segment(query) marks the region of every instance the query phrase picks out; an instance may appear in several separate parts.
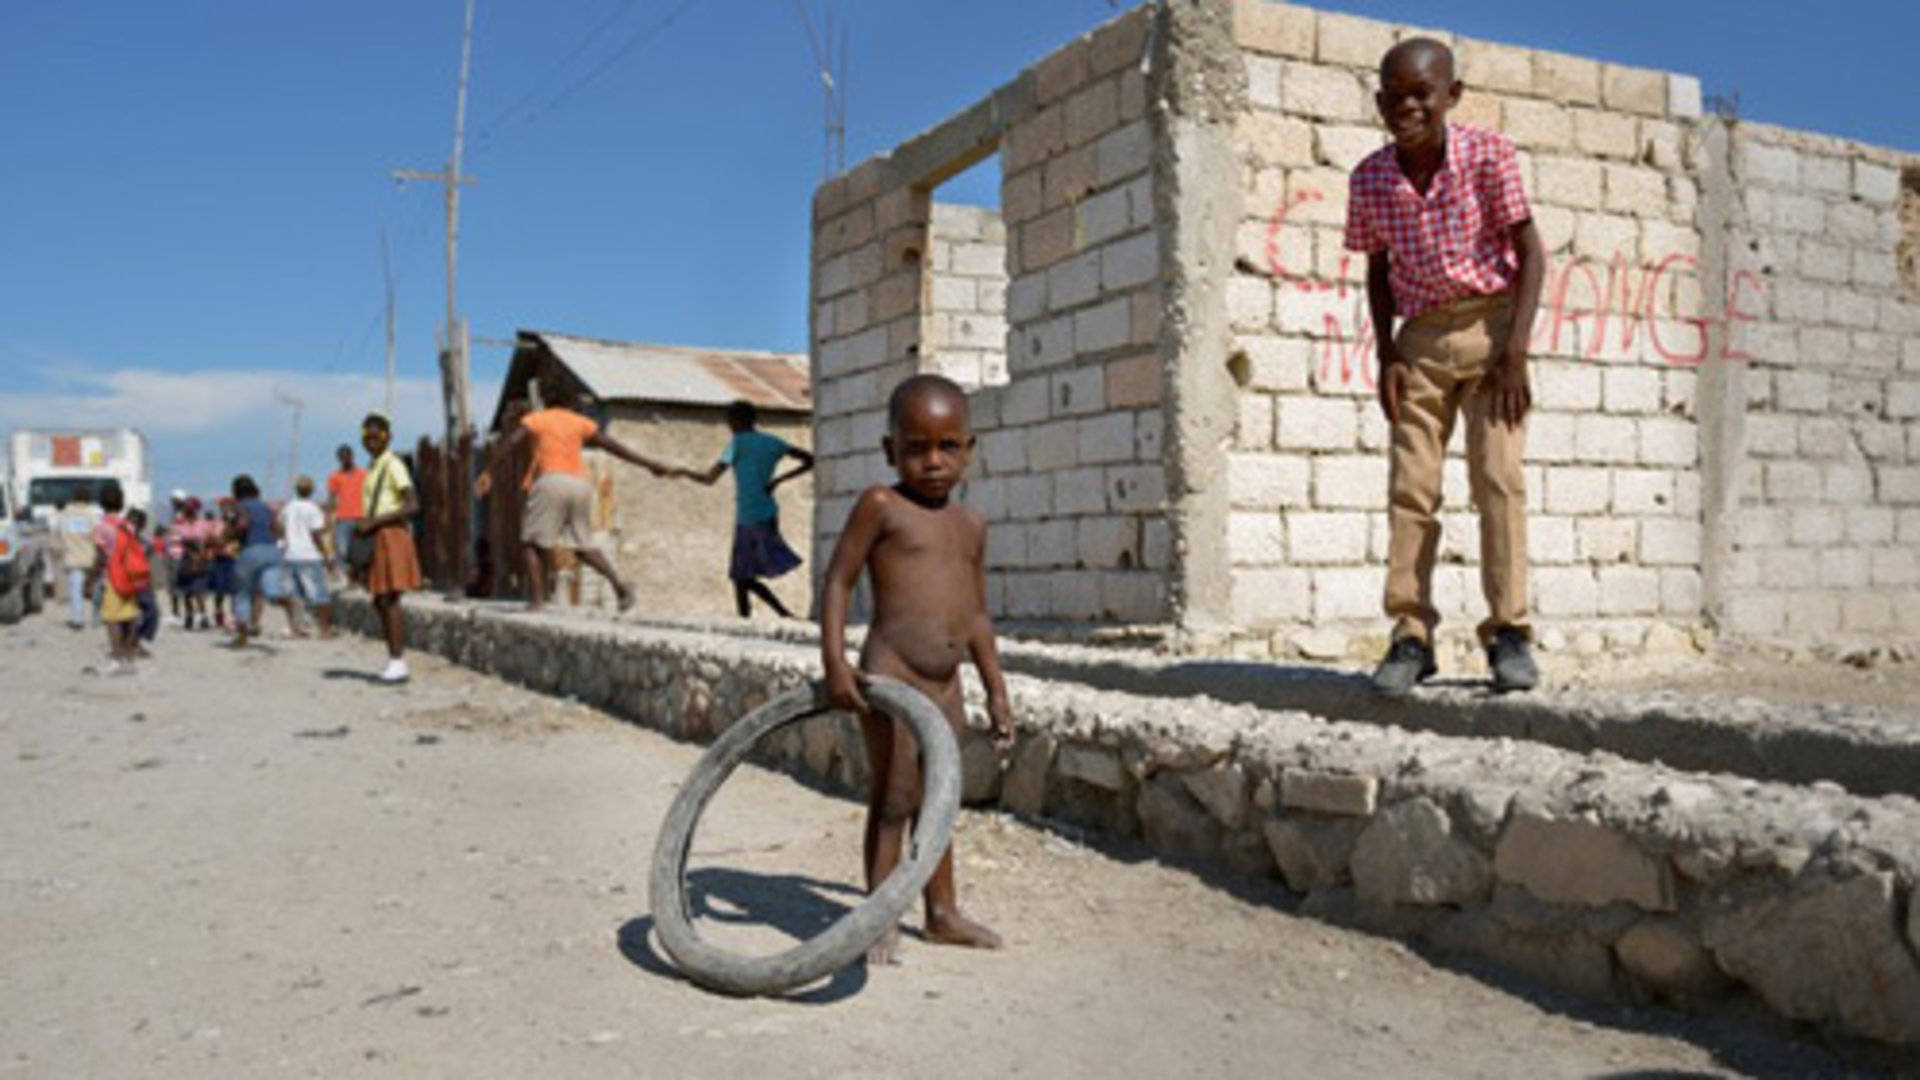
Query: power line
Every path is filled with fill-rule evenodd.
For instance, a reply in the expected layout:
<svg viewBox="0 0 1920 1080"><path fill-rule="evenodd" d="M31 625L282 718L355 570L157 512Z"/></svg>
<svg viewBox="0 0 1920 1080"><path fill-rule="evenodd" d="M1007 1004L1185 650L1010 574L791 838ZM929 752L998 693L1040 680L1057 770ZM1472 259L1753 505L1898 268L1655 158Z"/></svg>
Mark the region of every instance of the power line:
<svg viewBox="0 0 1920 1080"><path fill-rule="evenodd" d="M660 20L631 38L599 65L582 78L569 86L553 99L548 108L556 109L607 71L629 54L648 43L672 26L676 21L700 2L700 0L684 0Z"/></svg>
<svg viewBox="0 0 1920 1080"><path fill-rule="evenodd" d="M614 8L611 14L597 25L570 50L535 81L526 92L481 127L476 139L476 154L485 149L495 135L514 115L532 102L565 70L616 23L625 17L637 4L639 0L626 0Z"/></svg>

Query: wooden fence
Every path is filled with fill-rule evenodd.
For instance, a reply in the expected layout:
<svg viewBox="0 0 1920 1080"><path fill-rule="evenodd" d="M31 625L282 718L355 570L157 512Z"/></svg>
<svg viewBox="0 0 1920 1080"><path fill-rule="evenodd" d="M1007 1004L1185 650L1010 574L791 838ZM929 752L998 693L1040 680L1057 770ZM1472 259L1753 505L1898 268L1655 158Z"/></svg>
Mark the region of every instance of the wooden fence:
<svg viewBox="0 0 1920 1080"><path fill-rule="evenodd" d="M444 593L496 598L524 596L525 586L519 539L523 499L518 496L531 459L527 448L508 453L499 443L479 442L469 433L448 453L442 445L422 437L414 454L414 476L421 510L417 525L423 575L433 588ZM483 473L489 477L490 495L475 498L476 480Z"/></svg>

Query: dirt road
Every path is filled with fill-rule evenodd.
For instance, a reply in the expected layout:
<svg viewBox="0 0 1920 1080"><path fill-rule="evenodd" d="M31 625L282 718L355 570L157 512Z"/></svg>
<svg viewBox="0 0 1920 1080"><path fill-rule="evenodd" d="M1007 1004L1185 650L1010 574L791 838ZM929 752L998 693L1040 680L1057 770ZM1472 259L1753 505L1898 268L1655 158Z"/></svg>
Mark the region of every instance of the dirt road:
<svg viewBox="0 0 1920 1080"><path fill-rule="evenodd" d="M645 862L667 800L698 749L415 655L413 684L392 690L354 678L377 660L371 642L282 643L234 655L203 634L163 633L154 669L133 680L86 675L98 643L40 617L0 631L0 969L0 1077L686 1077L1097 1076L1582 1077L1690 1073L1830 1074L1837 1066L1818 1051L1742 1027L1607 1010L1575 1015L1427 962L1398 945L1289 915L1272 895L1239 896L1179 869L1100 850L997 816L962 816L962 899L1010 940L1003 954L959 953L909 941L903 967L852 971L795 1000L728 1000L677 980L646 946ZM731 781L696 840L696 882L747 939L768 922L802 932L846 907L857 872L858 810L774 774L746 770Z"/></svg>

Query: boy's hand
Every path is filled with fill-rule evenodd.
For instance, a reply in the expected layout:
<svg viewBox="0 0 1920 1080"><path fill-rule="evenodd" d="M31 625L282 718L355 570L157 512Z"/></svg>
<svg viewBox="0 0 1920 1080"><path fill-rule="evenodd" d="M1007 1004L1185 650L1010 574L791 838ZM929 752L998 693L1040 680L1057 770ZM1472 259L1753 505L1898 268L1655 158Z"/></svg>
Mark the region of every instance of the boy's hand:
<svg viewBox="0 0 1920 1080"><path fill-rule="evenodd" d="M1389 424L1396 423L1402 398L1404 394L1407 371L1406 360L1390 345L1381 350L1377 385L1377 396L1383 412Z"/></svg>
<svg viewBox="0 0 1920 1080"><path fill-rule="evenodd" d="M838 708L861 713L867 712L868 708L860 689L860 681L854 669L843 660L827 665L825 680L830 703Z"/></svg>
<svg viewBox="0 0 1920 1080"><path fill-rule="evenodd" d="M987 709L990 722L990 741L996 751L1005 752L1013 746L1015 739L1015 734L1010 701L1006 694L995 694L988 697Z"/></svg>
<svg viewBox="0 0 1920 1080"><path fill-rule="evenodd" d="M1489 405L1493 421L1516 427L1523 421L1531 407L1531 395L1525 351L1518 349L1509 349L1497 358L1486 376L1483 392L1489 395Z"/></svg>

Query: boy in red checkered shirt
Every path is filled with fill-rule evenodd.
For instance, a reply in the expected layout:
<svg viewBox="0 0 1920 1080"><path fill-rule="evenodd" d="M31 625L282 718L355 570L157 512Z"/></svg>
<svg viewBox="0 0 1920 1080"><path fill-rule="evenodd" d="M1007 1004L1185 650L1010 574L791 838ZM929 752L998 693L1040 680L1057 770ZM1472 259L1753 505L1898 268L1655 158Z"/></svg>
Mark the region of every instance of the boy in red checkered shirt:
<svg viewBox="0 0 1920 1080"><path fill-rule="evenodd" d="M1372 678L1377 690L1400 695L1434 673L1432 572L1441 529L1436 516L1445 447L1457 420L1464 415L1471 494L1480 518L1482 586L1490 611L1478 629L1498 691L1529 689L1538 682L1527 621L1525 497L1522 464L1526 415L1531 404L1526 350L1538 305L1545 259L1510 141L1497 134L1445 122L1463 92L1448 47L1420 37L1397 44L1381 61L1376 105L1394 140L1359 164L1351 175L1345 246L1368 255L1367 293L1378 340L1378 398L1391 427L1388 573L1384 608L1395 621L1391 648ZM1395 314L1405 322L1393 333Z"/></svg>

